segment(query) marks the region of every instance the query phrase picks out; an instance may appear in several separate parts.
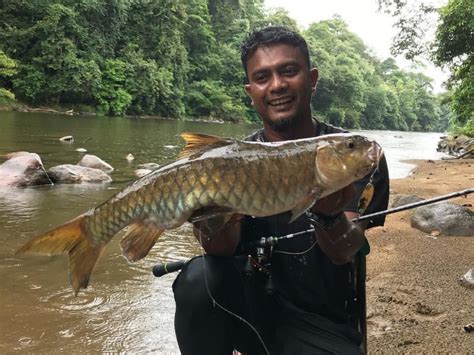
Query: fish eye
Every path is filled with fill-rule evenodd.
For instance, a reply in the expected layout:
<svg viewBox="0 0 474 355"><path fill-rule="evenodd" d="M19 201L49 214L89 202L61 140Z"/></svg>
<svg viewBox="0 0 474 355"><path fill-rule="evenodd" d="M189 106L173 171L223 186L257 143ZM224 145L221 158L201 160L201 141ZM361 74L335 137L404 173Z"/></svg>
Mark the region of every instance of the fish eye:
<svg viewBox="0 0 474 355"><path fill-rule="evenodd" d="M355 147L355 143L353 141L349 141L347 144L348 148L350 149L354 149Z"/></svg>

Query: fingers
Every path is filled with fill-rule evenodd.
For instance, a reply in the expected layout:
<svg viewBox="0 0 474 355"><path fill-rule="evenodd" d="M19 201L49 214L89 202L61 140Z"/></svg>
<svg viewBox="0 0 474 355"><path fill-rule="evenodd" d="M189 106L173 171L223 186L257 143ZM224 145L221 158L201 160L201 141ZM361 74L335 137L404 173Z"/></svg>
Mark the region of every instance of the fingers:
<svg viewBox="0 0 474 355"><path fill-rule="evenodd" d="M342 211L347 203L355 196L356 192L355 185L351 184L342 189L331 194L317 201L311 210L316 213L323 214L328 216L337 214Z"/></svg>
<svg viewBox="0 0 474 355"><path fill-rule="evenodd" d="M207 237L212 238L214 235L224 233L226 229L238 223L243 219L244 215L235 213L227 213L215 217L196 222L194 222L194 227Z"/></svg>

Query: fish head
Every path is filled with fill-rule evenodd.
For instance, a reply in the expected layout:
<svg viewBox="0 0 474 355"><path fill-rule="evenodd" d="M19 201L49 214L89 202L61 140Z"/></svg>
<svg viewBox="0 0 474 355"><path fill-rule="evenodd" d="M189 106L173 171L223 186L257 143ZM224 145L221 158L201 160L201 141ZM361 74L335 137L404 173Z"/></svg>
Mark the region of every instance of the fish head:
<svg viewBox="0 0 474 355"><path fill-rule="evenodd" d="M332 190L336 191L365 176L374 171L377 167L383 152L379 144L363 136L351 134L333 134L325 136L321 145L317 148L316 159L316 168L320 182Z"/></svg>

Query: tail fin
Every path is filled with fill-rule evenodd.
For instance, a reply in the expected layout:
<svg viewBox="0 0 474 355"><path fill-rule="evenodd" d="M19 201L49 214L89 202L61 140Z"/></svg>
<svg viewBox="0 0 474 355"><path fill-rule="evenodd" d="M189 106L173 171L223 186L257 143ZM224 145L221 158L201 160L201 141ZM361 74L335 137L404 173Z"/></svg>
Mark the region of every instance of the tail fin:
<svg viewBox="0 0 474 355"><path fill-rule="evenodd" d="M91 244L84 231L81 224L84 216L80 216L63 225L39 235L33 238L19 249L15 254L38 254L49 255L62 254L68 252L69 256L69 280L74 290L76 296L80 288L86 288L95 265L103 250L104 246Z"/></svg>

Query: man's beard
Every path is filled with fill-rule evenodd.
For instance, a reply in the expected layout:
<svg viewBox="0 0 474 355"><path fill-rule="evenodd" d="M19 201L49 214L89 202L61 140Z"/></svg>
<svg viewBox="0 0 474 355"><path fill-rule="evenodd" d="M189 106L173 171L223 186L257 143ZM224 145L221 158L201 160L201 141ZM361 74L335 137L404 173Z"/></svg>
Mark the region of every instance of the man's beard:
<svg viewBox="0 0 474 355"><path fill-rule="evenodd" d="M289 117L283 119L277 120L265 119L266 123L271 127L271 129L277 132L282 132L290 130L293 127L297 124L298 120L296 117Z"/></svg>

